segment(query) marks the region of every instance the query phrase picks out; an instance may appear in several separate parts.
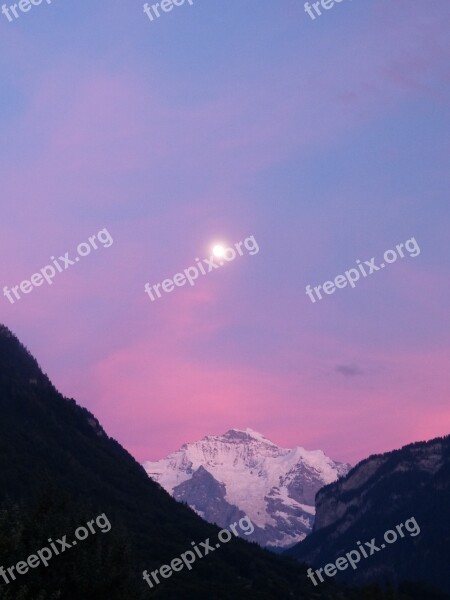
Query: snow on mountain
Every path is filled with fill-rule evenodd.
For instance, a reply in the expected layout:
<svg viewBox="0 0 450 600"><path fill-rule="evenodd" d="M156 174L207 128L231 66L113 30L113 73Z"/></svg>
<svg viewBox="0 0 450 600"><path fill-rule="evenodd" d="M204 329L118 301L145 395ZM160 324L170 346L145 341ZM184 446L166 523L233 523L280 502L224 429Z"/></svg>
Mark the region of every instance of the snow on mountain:
<svg viewBox="0 0 450 600"><path fill-rule="evenodd" d="M150 477L158 482L177 500L186 502L202 517L225 528L237 519L247 514L256 527L251 539L265 546L286 548L302 540L311 531L314 519L314 500L316 492L325 485L333 482L348 472L350 465L333 461L320 450L308 451L301 447L286 449L279 447L259 433L248 428L244 430L232 429L221 436L208 436L191 444L185 444L177 451L162 460L145 462L143 466Z"/></svg>

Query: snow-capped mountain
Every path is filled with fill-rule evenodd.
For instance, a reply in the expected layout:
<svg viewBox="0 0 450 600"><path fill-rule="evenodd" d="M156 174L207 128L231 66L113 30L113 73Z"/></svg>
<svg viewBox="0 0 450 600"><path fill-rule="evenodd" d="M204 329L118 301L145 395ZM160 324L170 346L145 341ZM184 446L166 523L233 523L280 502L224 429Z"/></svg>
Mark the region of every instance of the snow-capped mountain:
<svg viewBox="0 0 450 600"><path fill-rule="evenodd" d="M333 482L349 471L350 465L333 461L320 450L308 451L301 447L290 449L280 448L262 435L250 429L243 430L231 429L221 436L208 436L191 444L186 444L166 458L155 462L147 461L143 465L148 475L162 486L177 500L187 502L202 518L226 528L237 519L247 515L256 527L251 539L264 546L287 548L300 541L311 531L315 515L314 501L316 492L325 485Z"/></svg>

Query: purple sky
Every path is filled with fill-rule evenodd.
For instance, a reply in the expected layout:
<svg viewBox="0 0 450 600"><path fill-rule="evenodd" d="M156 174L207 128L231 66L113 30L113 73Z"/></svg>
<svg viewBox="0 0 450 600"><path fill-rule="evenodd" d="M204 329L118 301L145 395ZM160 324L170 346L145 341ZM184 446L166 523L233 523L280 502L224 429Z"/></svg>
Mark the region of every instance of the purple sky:
<svg viewBox="0 0 450 600"><path fill-rule="evenodd" d="M313 22L303 10L303 2L219 1L194 0L151 23L142 11L142 2L78 3L58 0L38 7L11 23L0 14L0 204L1 288L16 286L47 265L51 256L74 255L77 245L106 227L115 243L95 252L13 304L1 295L0 317L25 343L60 390L94 412L106 429L139 460L160 458L186 442L235 427L256 429L280 445L322 449L334 458L354 462L370 454L450 432L449 206L448 31L450 4L445 0L430 3L407 0L342 1ZM144 284L160 282L207 256L216 241L232 244L254 234L260 249L200 278L194 287L181 287L152 303L144 292ZM385 250L414 237L421 251L313 304L304 293L306 284L317 285L374 256L379 264Z"/></svg>

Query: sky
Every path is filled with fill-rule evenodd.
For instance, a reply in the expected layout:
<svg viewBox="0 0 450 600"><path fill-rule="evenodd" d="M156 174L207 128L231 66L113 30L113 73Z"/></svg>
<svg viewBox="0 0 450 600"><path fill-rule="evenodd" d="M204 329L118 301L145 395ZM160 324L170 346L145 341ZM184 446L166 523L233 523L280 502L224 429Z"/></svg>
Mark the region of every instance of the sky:
<svg viewBox="0 0 450 600"><path fill-rule="evenodd" d="M62 271L56 270L51 285L43 280L13 303L0 294L0 318L29 349L59 390L93 412L110 434L140 461L159 459L186 443L233 428L253 428L283 447L321 448L334 459L352 462L412 442L450 433L450 317L448 160L449 152L448 2L343 0L312 21L299 0L193 1L149 21L139 0L102 2L55 0L37 6L10 22L0 13L0 218L1 288L12 289L57 260L67 252L73 261L78 246L94 235L111 240ZM229 246L253 236L260 251L237 258L152 302L143 287L162 282L207 257L216 243ZM385 251L414 238L421 252L409 255L313 303L305 292L306 285L317 286L374 257L379 266Z"/></svg>

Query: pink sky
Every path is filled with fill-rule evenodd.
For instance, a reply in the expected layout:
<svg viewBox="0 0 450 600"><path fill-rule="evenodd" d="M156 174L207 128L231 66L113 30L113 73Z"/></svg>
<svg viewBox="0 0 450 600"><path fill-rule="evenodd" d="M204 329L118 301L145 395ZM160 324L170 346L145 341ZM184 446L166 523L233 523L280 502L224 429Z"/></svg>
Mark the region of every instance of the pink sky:
<svg viewBox="0 0 450 600"><path fill-rule="evenodd" d="M157 460L187 442L234 427L255 429L283 447L321 448L335 459L353 461L415 441L450 433L449 328L448 78L445 47L450 6L443 0L429 4L403 1L371 3L343 2L312 23L299 2L264 5L231 0L227 5L202 3L147 24L139 6L88 9L54 3L49 10L34 11L15 23L2 22L0 119L4 135L0 142L2 286L16 286L50 262L106 227L114 241L14 304L1 299L0 318L26 344L60 390L94 412L105 428L139 460ZM151 304L144 292L144 283L156 284L208 256L216 240L232 244L252 234L259 243L260 253L237 260ZM317 285L374 256L414 236L421 248L420 256L406 258L313 305L305 294L306 284Z"/></svg>

